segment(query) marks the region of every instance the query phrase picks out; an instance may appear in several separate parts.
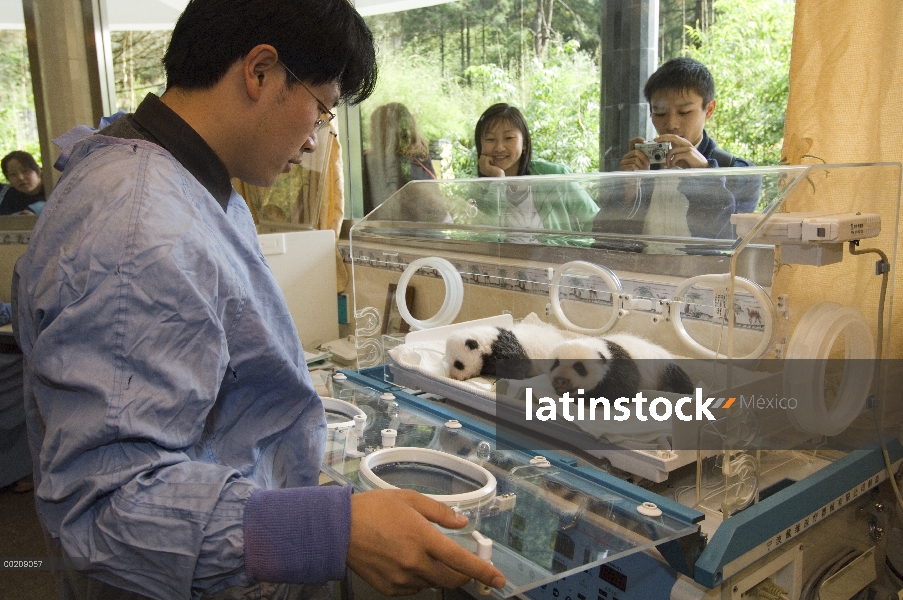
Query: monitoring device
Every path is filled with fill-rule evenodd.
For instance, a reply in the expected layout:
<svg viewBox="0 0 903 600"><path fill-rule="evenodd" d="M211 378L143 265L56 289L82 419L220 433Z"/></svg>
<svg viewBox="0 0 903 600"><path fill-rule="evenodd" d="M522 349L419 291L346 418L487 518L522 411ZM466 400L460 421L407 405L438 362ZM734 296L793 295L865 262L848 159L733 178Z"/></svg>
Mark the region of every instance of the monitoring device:
<svg viewBox="0 0 903 600"><path fill-rule="evenodd" d="M778 244L787 243L840 243L874 237L880 234L881 226L880 215L871 213L790 212L773 214L755 239L758 242ZM764 215L759 213L743 213L731 215L731 222L737 227L737 236L744 237L762 220Z"/></svg>
<svg viewBox="0 0 903 600"><path fill-rule="evenodd" d="M881 228L880 215L872 213L792 212L773 214L753 238L753 242L781 246L781 260L786 264L803 264L820 266L842 262L844 242L879 236ZM738 236L745 238L765 216L759 213L743 213L731 215L731 221L736 227Z"/></svg>

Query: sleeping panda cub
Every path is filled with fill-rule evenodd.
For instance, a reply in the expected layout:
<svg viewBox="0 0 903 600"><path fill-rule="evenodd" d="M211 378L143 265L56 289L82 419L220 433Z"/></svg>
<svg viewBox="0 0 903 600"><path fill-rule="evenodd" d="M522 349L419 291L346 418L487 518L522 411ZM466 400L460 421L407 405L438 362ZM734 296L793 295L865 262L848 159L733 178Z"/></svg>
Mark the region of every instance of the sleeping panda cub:
<svg viewBox="0 0 903 600"><path fill-rule="evenodd" d="M516 372L511 374L511 379L522 379L534 374L528 359L549 359L551 349L564 340L559 331L552 327L526 323L515 325L511 330L492 326L478 326L452 334L446 341L446 358L450 377L457 380L464 380L483 375L495 376L498 360L519 360Z"/></svg>
<svg viewBox="0 0 903 600"><path fill-rule="evenodd" d="M584 397L602 397L612 400L623 397L632 398L642 389L689 394L693 392L694 387L689 377L673 360L673 356L665 349L640 337L627 334L618 334L600 338L589 338L567 341L554 348L549 376L556 391L560 396L566 392L576 393L582 388Z"/></svg>

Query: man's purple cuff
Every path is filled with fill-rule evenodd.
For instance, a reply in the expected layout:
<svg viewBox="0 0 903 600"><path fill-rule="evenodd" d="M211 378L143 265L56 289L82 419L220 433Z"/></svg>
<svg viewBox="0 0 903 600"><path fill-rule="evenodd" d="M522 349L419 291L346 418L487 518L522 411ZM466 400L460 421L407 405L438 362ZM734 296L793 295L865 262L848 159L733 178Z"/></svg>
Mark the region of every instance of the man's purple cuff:
<svg viewBox="0 0 903 600"><path fill-rule="evenodd" d="M244 516L244 558L246 574L252 582L322 583L342 579L345 571L345 560L349 544L351 520L351 486L323 486L272 490L258 490L253 492L246 505Z"/></svg>

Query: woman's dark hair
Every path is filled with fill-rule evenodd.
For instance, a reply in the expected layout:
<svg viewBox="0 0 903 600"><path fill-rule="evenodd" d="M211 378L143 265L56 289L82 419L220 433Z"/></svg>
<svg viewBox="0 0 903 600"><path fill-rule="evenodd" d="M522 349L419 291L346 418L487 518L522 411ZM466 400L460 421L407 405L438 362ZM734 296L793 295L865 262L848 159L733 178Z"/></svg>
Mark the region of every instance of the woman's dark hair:
<svg viewBox="0 0 903 600"><path fill-rule="evenodd" d="M10 161L15 160L19 162L25 170L33 171L41 175L41 169L32 155L24 151L14 151L0 159L0 169L5 177L8 179L7 169Z"/></svg>
<svg viewBox="0 0 903 600"><path fill-rule="evenodd" d="M681 91L688 90L698 94L702 99L704 108L715 96L715 85L713 77L707 68L700 62L687 57L680 57L671 59L665 63L650 76L644 87L644 95L647 101L651 103L651 97L656 91L669 90Z"/></svg>
<svg viewBox="0 0 903 600"><path fill-rule="evenodd" d="M485 132L502 120L506 120L520 130L523 136L523 151L519 163L517 175L529 175L529 167L532 157L532 145L529 131L525 117L518 108L506 103L497 103L486 109L477 122L475 129L475 141L478 160L482 153L482 138Z"/></svg>
<svg viewBox="0 0 903 600"><path fill-rule="evenodd" d="M207 89L219 82L233 64L244 57L257 45L268 44L277 49L280 60L303 81L318 85L335 82L339 85L341 99L352 104L360 103L372 94L377 78L375 50L372 34L362 18L348 0L191 0L176 23L163 62L167 76L167 86L188 89ZM287 78L286 85L291 86L296 83L293 78Z"/></svg>

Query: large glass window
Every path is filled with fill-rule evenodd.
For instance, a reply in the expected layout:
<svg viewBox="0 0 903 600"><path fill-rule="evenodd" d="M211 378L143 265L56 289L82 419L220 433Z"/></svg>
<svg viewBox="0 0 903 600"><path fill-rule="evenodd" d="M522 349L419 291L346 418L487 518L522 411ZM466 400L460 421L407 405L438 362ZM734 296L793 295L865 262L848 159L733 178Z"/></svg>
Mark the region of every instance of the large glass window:
<svg viewBox="0 0 903 600"><path fill-rule="evenodd" d="M599 169L599 6L593 0L574 0L565 4L548 0L461 0L439 5L367 17L380 49L380 80L375 94L360 107L365 170L365 208L380 204L394 184L403 184L407 179L434 176L445 178L473 177L477 174L473 126L482 112L497 101L517 105L526 116L532 139L534 157L565 164L582 173ZM398 170L398 174L380 172L380 167ZM427 143L415 143L419 137Z"/></svg>
<svg viewBox="0 0 903 600"><path fill-rule="evenodd" d="M494 102L507 102L522 109L532 136L533 157L566 165L577 173L600 170L600 98L603 0L460 0L437 5L366 17L380 48L380 80L375 94L360 107L365 213L410 179L476 177L474 127L480 114ZM794 0L663 0L649 4L659 9L658 63L686 54L706 63L715 78L718 109L706 127L722 148L760 164L778 163L788 89L789 58Z"/></svg>
<svg viewBox="0 0 903 600"><path fill-rule="evenodd" d="M106 9L115 84L116 108L132 113L147 93L162 94L165 89L165 75L162 62L175 22L188 0L150 0L138 3L121 0L106 0Z"/></svg>
<svg viewBox="0 0 903 600"><path fill-rule="evenodd" d="M40 150L33 93L32 89L24 27L12 29L0 29L0 157L5 156L10 152L16 150L28 151L40 163ZM12 27L15 23L6 23L1 25Z"/></svg>
<svg viewBox="0 0 903 600"><path fill-rule="evenodd" d="M580 173L599 170L601 53L604 42L600 37L604 0L438 0L356 0L378 42L381 74L375 95L360 107L360 121L351 119L355 132L339 131L342 148L358 153L345 163L364 166L365 204L360 197L346 198L346 216L359 217L407 179L421 177L460 178L477 174L473 130L478 116L494 102L508 102L519 107L526 116L533 140L534 157L563 164ZM775 164L779 158L788 88L789 57L794 0L649 0L659 10L658 62L686 53L708 65L716 80L718 107L706 128L722 148L760 164ZM147 92L162 93L165 82L161 61L172 27L187 0L106 0L106 17L110 33L117 108L133 110ZM22 16L5 11L0 16L0 150L25 149L40 156ZM299 213L290 201L279 201L282 214ZM400 5L411 9L386 13ZM349 142L359 137L363 148Z"/></svg>
<svg viewBox="0 0 903 600"><path fill-rule="evenodd" d="M165 76L162 61L172 30L154 31L121 31L111 31L111 48L113 61L117 108L132 113L147 93L162 94L165 89Z"/></svg>

